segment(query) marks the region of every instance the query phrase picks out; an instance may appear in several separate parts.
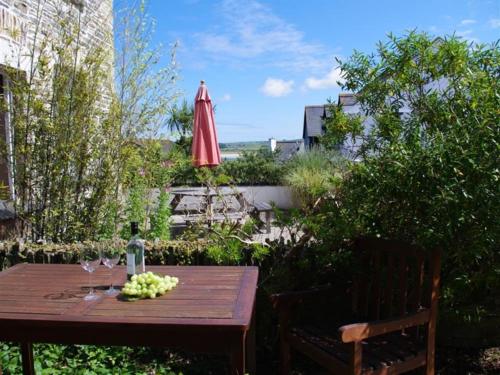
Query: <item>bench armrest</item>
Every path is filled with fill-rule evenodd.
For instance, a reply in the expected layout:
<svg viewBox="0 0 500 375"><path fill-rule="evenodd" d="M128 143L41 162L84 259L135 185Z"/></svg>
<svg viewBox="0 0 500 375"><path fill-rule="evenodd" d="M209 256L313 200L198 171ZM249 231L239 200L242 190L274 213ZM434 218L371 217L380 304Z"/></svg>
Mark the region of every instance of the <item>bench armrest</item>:
<svg viewBox="0 0 500 375"><path fill-rule="evenodd" d="M390 319L363 323L357 323L343 326L339 328L340 339L345 343L361 341L368 338L404 329L415 326L421 325L429 322L430 316L430 309L424 309L416 313L408 314L401 318Z"/></svg>

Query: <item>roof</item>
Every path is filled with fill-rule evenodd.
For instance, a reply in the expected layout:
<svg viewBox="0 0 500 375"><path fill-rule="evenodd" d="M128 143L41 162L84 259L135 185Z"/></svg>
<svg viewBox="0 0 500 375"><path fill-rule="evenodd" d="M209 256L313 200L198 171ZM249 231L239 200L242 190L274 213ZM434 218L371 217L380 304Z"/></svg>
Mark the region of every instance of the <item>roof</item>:
<svg viewBox="0 0 500 375"><path fill-rule="evenodd" d="M352 93L340 93L338 99L338 105L346 106L350 106L358 104L357 103L356 95Z"/></svg>
<svg viewBox="0 0 500 375"><path fill-rule="evenodd" d="M325 117L325 105L314 105L310 106L306 106L304 113L303 138L307 137L314 137L321 136L323 132L323 121Z"/></svg>
<svg viewBox="0 0 500 375"><path fill-rule="evenodd" d="M287 160L291 158L293 156L300 151L301 147L302 147L303 141L302 139L298 140L294 140L278 141L276 143L276 149L279 150L279 159L282 160Z"/></svg>

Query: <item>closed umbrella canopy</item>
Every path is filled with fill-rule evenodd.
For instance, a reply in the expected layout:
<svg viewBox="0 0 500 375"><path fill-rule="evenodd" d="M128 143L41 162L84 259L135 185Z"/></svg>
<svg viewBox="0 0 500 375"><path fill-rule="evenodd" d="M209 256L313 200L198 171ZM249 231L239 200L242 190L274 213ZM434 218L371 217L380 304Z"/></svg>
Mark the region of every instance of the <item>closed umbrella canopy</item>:
<svg viewBox="0 0 500 375"><path fill-rule="evenodd" d="M206 166L210 167L219 165L221 162L220 151L216 131L214 113L210 97L206 86L202 80L195 99L194 116L193 133L192 150L193 164L197 167Z"/></svg>

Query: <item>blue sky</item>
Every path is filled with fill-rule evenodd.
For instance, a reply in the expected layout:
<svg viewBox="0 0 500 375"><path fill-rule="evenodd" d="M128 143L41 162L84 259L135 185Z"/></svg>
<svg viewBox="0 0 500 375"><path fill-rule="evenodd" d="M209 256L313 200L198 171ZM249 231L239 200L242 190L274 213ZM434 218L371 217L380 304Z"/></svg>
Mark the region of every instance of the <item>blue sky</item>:
<svg viewBox="0 0 500 375"><path fill-rule="evenodd" d="M374 51L377 41L385 39L388 31L400 36L407 30L416 28L436 35L455 33L471 41L490 43L500 38L500 0L379 0L375 1L333 0L173 0L149 0L148 11L158 22L153 41L165 44L179 43L177 55L180 77L178 87L190 103L193 99L201 78L206 81L213 102L217 105L216 120L220 142L263 140L273 137L280 139L301 139L304 105L324 104L328 98L336 98L339 92L335 57L346 58L356 49L366 52Z"/></svg>

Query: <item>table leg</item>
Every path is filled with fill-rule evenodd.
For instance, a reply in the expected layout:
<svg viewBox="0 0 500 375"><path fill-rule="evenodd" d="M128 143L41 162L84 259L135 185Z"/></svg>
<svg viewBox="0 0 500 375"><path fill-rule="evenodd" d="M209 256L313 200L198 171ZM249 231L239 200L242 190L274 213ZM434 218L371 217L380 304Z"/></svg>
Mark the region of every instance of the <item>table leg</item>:
<svg viewBox="0 0 500 375"><path fill-rule="evenodd" d="M248 205L248 204L243 194L244 193L239 192L236 196L236 198L240 206L239 212L246 213Z"/></svg>
<svg viewBox="0 0 500 375"><path fill-rule="evenodd" d="M23 371L23 375L35 375L34 366L33 352L32 345L31 343L24 342L20 344L21 348L22 362Z"/></svg>
<svg viewBox="0 0 500 375"><path fill-rule="evenodd" d="M245 375L245 336L243 332L241 337L239 341L234 344L231 351L231 366L230 375Z"/></svg>
<svg viewBox="0 0 500 375"><path fill-rule="evenodd" d="M247 372L251 375L256 375L256 333L255 306L252 315L252 319L250 327L246 337L246 352L247 368Z"/></svg>
<svg viewBox="0 0 500 375"><path fill-rule="evenodd" d="M177 208L182 198L182 196L174 193L174 196L171 202L170 203L172 213L175 213L177 210Z"/></svg>

